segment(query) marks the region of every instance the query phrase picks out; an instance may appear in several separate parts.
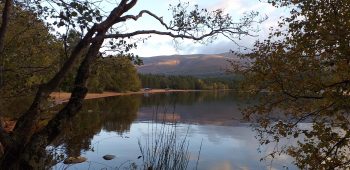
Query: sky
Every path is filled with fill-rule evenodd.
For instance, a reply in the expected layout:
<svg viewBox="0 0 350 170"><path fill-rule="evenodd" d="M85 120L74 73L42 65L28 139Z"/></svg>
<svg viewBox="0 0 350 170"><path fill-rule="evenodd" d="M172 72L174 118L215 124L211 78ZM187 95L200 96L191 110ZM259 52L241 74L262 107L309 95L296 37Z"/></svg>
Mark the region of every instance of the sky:
<svg viewBox="0 0 350 170"><path fill-rule="evenodd" d="M198 4L200 8L205 8L209 10L222 9L227 13L228 13L237 21L243 16L244 12L257 11L261 17L267 16L268 18L264 23L255 25L261 30L255 34L255 37L250 37L246 36L241 39L236 41L239 45L251 48L256 40L262 40L267 37L270 27L277 27L277 22L282 15L288 15L288 10L284 8L276 8L262 0L187 0L192 5ZM181 40L175 44L172 38L165 36L153 35L145 41L138 43L138 47L131 52L138 55L141 57L145 57L165 55L184 54L217 54L227 52L231 50L237 51L241 49L233 42L222 36L210 44L205 44L195 43L190 40ZM151 11L159 16L163 17L165 22L170 19L169 3L175 5L180 1L178 0L139 0L135 7L128 12L128 14L138 14L138 12L144 9ZM149 16L145 15L136 22L130 20L126 22L122 29L125 33L136 30L155 29L163 30L161 25L156 20ZM108 6L104 7L108 9Z"/></svg>

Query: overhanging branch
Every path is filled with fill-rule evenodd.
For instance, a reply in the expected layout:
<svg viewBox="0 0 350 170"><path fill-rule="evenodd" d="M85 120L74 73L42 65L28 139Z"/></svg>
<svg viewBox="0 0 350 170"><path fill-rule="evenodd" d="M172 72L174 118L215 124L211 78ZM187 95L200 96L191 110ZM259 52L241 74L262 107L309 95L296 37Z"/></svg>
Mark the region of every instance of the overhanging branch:
<svg viewBox="0 0 350 170"><path fill-rule="evenodd" d="M120 18L123 21L127 21L125 20L131 19L137 21L141 16L142 18L143 14L147 14L151 16L160 22L166 29L171 30L178 31L171 28L163 21L162 17L160 17L153 13L147 10L143 10L141 11L140 11L138 15L126 15Z"/></svg>
<svg viewBox="0 0 350 170"><path fill-rule="evenodd" d="M135 31L135 32L119 34L120 33L106 35L104 38L129 38L138 35L153 34L160 35L164 35L169 36L173 38L183 38L187 39L198 40L196 41L202 40L207 37L214 36L212 35L221 34L225 32L222 30L213 30L210 32L197 37L197 36L192 35L180 34L176 34L172 32L161 31L155 30L141 30L139 31ZM235 32L238 34L241 32Z"/></svg>
<svg viewBox="0 0 350 170"><path fill-rule="evenodd" d="M140 35L148 34L165 35L175 38L183 38L197 40L201 40L206 37L211 36L215 34L215 32L211 32L198 37L188 35L176 34L175 34L171 32L166 32L154 30L140 30L142 31L137 31L129 33L121 34L110 34L105 36L105 38L129 38L133 36Z"/></svg>

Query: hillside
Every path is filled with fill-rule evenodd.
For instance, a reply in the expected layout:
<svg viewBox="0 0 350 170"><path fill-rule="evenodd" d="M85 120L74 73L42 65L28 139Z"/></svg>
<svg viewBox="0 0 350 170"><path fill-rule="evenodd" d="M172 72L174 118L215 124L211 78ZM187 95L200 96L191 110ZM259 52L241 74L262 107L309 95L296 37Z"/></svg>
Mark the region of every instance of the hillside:
<svg viewBox="0 0 350 170"><path fill-rule="evenodd" d="M229 64L228 60L238 60L238 58L232 54L226 53L221 54L206 54L184 55L158 56L152 57L142 58L144 64L137 67L138 72L144 74L153 74L174 75L189 75L199 77L210 77L225 76L230 64Z"/></svg>

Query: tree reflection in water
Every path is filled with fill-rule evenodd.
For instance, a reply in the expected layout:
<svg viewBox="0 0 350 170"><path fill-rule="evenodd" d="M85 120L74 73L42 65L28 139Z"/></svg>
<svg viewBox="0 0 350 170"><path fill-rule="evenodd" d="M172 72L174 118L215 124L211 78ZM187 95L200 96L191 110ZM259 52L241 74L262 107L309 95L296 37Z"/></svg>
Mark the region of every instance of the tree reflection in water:
<svg viewBox="0 0 350 170"><path fill-rule="evenodd" d="M186 166L188 162L188 154L186 149L188 142L186 138L182 140L175 137L176 130L175 126L176 118L171 111L176 104L189 105L202 101L231 100L232 92L226 91L218 92L201 92L161 94L153 95L146 97L139 95L123 96L90 100L86 100L82 109L65 127L64 132L56 139L52 145L52 150L50 158L51 166L67 157L76 157L81 155L81 153L90 150L94 150L94 144L91 143L92 138L103 130L109 132L116 132L120 135L129 131L132 123L137 119L139 108L142 106L161 109L155 111L141 121L150 122L150 126L156 126L155 124L161 123L158 127L158 131L149 132L149 135L156 133L164 138L153 138L156 143L163 145L158 147L159 151L157 155L144 154L142 158L144 161L142 166L146 167L151 165L154 167L162 165L158 163L166 162L168 166ZM147 145L142 138L140 144L143 149L144 153L148 150L153 150L152 145ZM166 151L175 151L170 155L162 155L165 157L157 157L162 153L166 153ZM166 160L151 161L150 159L154 159L171 158L167 156L174 156L170 159ZM174 147L183 149L177 151L173 149ZM175 161L176 165L170 161ZM160 128L163 124L163 128ZM174 124L170 125L168 123Z"/></svg>
<svg viewBox="0 0 350 170"><path fill-rule="evenodd" d="M282 114L286 116L283 118L277 118L271 115L262 114L254 114L254 118L249 118L250 121L258 124L252 125L257 133L257 137L261 145L271 145L275 146L273 151L262 159L272 159L278 156L285 154L292 156L294 158L294 162L300 169L330 169L339 168L341 169L350 167L349 137L350 137L349 120L341 115L328 116L324 111L318 111L317 110L317 115L311 115L316 112L310 112L300 115L292 115L289 113L276 111L275 114Z"/></svg>
<svg viewBox="0 0 350 170"><path fill-rule="evenodd" d="M82 152L94 149L91 143L92 138L102 130L109 131L114 131L120 134L130 130L130 126L133 121L137 118L137 111L140 106L141 102L141 96L135 95L137 96L125 96L109 98L104 98L93 100L87 100L84 105L81 111L69 122L65 125L64 130L59 136L52 144L53 148L54 148L52 154L56 156L52 163L57 163L58 161L62 161L62 156L67 157L75 157L80 156Z"/></svg>
<svg viewBox="0 0 350 170"><path fill-rule="evenodd" d="M68 157L76 157L85 152L93 151L96 144L92 142L93 137L102 131L115 132L120 135L129 131L132 123L139 116L139 121L154 121L158 123L165 121L168 123L173 123L176 121L192 121L190 122L214 121L221 123L228 118L232 117L232 115L213 115L211 110L203 111L202 106L196 107L191 112L191 114L186 114L190 111L181 112L180 119L173 120L176 116L173 114L163 114L165 110L161 109L167 105L170 112L174 105L181 104L179 105L190 106L197 103L209 103L214 102L216 112L220 112L218 108L217 104L220 103L232 100L232 92L228 91L215 91L211 92L201 92L161 94L153 95L146 97L139 95L123 96L90 100L86 100L82 109L74 118L64 124L63 130L57 138L46 149L44 148L37 154L41 157L33 166L37 169L49 169L56 164ZM140 117L138 114L141 104L145 108L155 108L160 107L162 112L155 115L151 111ZM39 129L48 122L46 119L53 115L48 112L43 114L42 120L38 126ZM186 158L186 152L178 152L179 158ZM174 133L169 130L169 134L164 135L170 136ZM184 163L186 163L186 159L179 159ZM167 138L173 140L163 140L166 141L174 141L174 138ZM49 109L57 110L59 106ZM215 101L221 101L216 104ZM170 148L170 144L169 146L164 148ZM9 107L10 109L16 107Z"/></svg>

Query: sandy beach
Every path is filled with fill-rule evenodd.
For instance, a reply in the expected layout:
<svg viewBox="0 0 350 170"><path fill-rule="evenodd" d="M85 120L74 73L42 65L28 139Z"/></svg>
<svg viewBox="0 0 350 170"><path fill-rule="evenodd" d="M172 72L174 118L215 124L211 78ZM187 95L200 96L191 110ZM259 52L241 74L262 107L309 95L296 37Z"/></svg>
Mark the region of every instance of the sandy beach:
<svg viewBox="0 0 350 170"><path fill-rule="evenodd" d="M147 94L160 93L179 92L200 91L198 90L173 90L157 89L154 89L150 90L143 90L136 92L127 92L123 93L113 92L93 93L88 93L85 98L86 99L92 99L108 97L115 96L129 95L140 94L144 94L149 93ZM71 95L71 93L63 92L54 92L50 94L50 95L55 102L60 103L67 102L69 99Z"/></svg>

